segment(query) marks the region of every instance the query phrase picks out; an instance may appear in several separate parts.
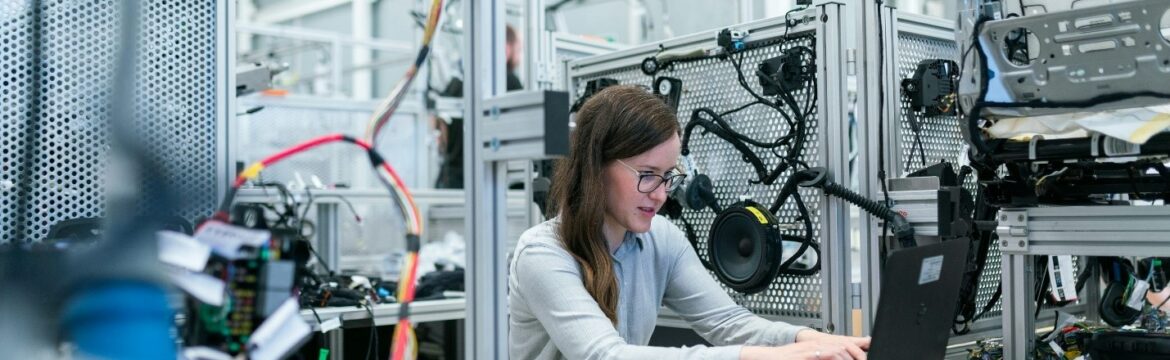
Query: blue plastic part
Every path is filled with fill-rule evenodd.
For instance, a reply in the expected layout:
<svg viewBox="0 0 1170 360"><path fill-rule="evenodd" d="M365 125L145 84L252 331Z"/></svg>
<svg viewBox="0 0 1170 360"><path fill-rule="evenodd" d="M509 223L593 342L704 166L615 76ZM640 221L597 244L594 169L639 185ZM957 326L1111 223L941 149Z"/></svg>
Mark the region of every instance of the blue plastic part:
<svg viewBox="0 0 1170 360"><path fill-rule="evenodd" d="M67 304L63 313L63 329L66 335L77 347L78 355L83 358L120 359L175 359L177 355L176 343L171 331L174 319L173 311L169 307L164 288L156 284L140 281L111 281L90 286L76 293Z"/></svg>

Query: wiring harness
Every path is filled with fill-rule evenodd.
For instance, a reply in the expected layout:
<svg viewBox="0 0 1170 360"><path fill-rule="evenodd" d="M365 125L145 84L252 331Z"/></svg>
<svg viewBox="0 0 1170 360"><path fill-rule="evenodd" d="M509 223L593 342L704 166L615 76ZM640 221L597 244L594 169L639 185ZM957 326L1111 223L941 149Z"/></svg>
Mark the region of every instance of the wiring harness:
<svg viewBox="0 0 1170 360"><path fill-rule="evenodd" d="M393 359L404 359L408 350L413 354L417 351L417 339L414 334L409 318L409 307L414 297L421 235L423 231L422 217L414 200L405 184L394 169L368 142L339 134L333 134L312 139L296 145L265 158L249 166L238 175L219 208L210 221L229 222L231 206L240 187L248 181L257 178L262 170L292 156L323 145L340 142L353 144L364 150L379 179L391 194L396 206L402 214L407 226L406 243L407 251L396 296L400 305L399 319L394 336Z"/></svg>
<svg viewBox="0 0 1170 360"><path fill-rule="evenodd" d="M747 180L750 184L773 185L784 173L809 167L800 158L804 154L810 123L809 118L816 107L815 53L811 48L801 45L789 46L782 57L765 60L754 72L764 95L750 84L744 70L744 56L746 51L767 46L785 46L790 39L787 32L779 39L756 41L744 41L745 32L725 29L719 33L718 43L722 51L706 52L698 51L682 55L658 55L643 62L642 72L653 75L662 70L670 70L674 64L713 58L721 59L729 63L735 71L737 84L752 97L753 101L722 112L708 107L694 109L683 129L681 154L689 160L696 128L702 128L700 135L711 134L730 144L752 168L756 174L755 179ZM778 211L789 198L793 199L798 213L798 221L803 223L802 235L780 234L774 238L801 243L800 247L775 269L763 273L809 276L817 274L820 268L819 246L814 239L814 230L810 214L799 193L792 189L790 194L782 194L764 216L770 216ZM745 135L734 128L729 117L756 106L763 106L777 112L788 126L787 133L774 139L761 140ZM683 204L695 210L709 208L724 218L732 212L747 213L752 202L740 202L725 210L714 196L713 184L709 176L695 172L684 190L672 197L672 201ZM664 209L671 217L682 221L685 232L697 253L699 246L695 229L681 211L682 206L668 202ZM819 255L814 263L809 269L795 269L791 266L810 249ZM771 280L770 276L764 283L736 283L736 290L752 292L762 291ZM721 279L733 277L718 272L721 267L700 256L701 261L709 269L715 270ZM770 165L755 149L767 150L779 161L774 165ZM708 241L715 241L714 236L726 232L713 225ZM803 104L798 101L796 92L806 91ZM776 226L763 221L761 226ZM802 9L798 7L788 14Z"/></svg>
<svg viewBox="0 0 1170 360"><path fill-rule="evenodd" d="M414 61L390 93L378 106L371 116L365 136L366 141L376 146L378 142L378 136L387 124L409 89L429 54L431 49L430 45L434 37L438 25L443 4L443 0L434 0L425 24L424 33L421 46Z"/></svg>

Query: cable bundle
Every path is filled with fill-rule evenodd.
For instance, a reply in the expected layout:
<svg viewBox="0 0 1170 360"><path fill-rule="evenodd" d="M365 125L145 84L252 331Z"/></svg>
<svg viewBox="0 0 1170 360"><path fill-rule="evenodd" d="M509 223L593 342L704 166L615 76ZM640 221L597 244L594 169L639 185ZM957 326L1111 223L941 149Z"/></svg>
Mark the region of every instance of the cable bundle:
<svg viewBox="0 0 1170 360"><path fill-rule="evenodd" d="M421 46L414 62L406 72L387 97L378 107L371 116L365 137L366 141L377 146L378 135L385 126L401 102L418 73L419 69L425 61L430 51L430 45L436 31L442 8L443 0L434 0L427 19Z"/></svg>
<svg viewBox="0 0 1170 360"><path fill-rule="evenodd" d="M407 225L407 253L397 293L397 299L400 305L398 325L394 335L393 359L404 359L408 343L411 354L417 352L417 341L409 320L409 306L414 297L420 239L423 229L422 218L414 199L397 173L369 143L352 137L339 134L333 134L312 139L283 150L251 165L238 175L213 218L218 221L230 221L229 215L230 207L240 187L246 182L259 176L262 170L289 157L323 145L338 142L347 142L358 146L365 150L379 179L391 194L395 204L402 213Z"/></svg>

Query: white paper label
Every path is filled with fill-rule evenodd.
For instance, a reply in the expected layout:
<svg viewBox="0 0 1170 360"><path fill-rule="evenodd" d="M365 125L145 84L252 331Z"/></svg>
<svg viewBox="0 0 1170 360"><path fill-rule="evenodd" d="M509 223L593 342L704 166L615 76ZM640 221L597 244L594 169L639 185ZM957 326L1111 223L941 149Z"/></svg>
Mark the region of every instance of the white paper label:
<svg viewBox="0 0 1170 360"><path fill-rule="evenodd" d="M1149 288L1150 284L1143 280L1136 280L1132 291L1129 295L1126 305L1131 308L1137 310L1142 310L1146 300L1145 296Z"/></svg>
<svg viewBox="0 0 1170 360"><path fill-rule="evenodd" d="M1058 345L1054 342L1047 342L1050 347L1056 354L1061 355L1065 354L1065 351Z"/></svg>
<svg viewBox="0 0 1170 360"><path fill-rule="evenodd" d="M159 251L159 259L164 263L180 267L191 271L200 272L204 270L211 253L211 247L185 234L171 231L158 231Z"/></svg>
<svg viewBox="0 0 1170 360"><path fill-rule="evenodd" d="M1076 282L1072 267L1073 261L1071 255L1061 255L1057 256L1050 256L1048 263L1048 270L1050 285L1050 290L1054 298L1060 301L1072 301L1077 299L1077 295L1075 286Z"/></svg>
<svg viewBox="0 0 1170 360"><path fill-rule="evenodd" d="M234 360L231 356L221 351L207 347L190 347L184 349L182 353L182 359L187 360Z"/></svg>
<svg viewBox="0 0 1170 360"><path fill-rule="evenodd" d="M222 306L224 301L225 283L219 279L202 273L195 273L177 269L173 269L167 273L173 284L200 301L206 304L214 306Z"/></svg>
<svg viewBox="0 0 1170 360"><path fill-rule="evenodd" d="M297 348L312 331L310 326L299 316L299 307L296 298L289 298L254 331L248 343L248 354L250 359L257 360L273 360L282 359Z"/></svg>
<svg viewBox="0 0 1170 360"><path fill-rule="evenodd" d="M259 247L267 242L271 236L267 231L244 228L220 222L213 221L204 225L200 229L195 235L196 239L210 246L216 253L229 259L237 259L241 257L240 250L241 246L246 246Z"/></svg>
<svg viewBox="0 0 1170 360"><path fill-rule="evenodd" d="M321 333L326 333L333 330L340 328L342 323L340 318L333 318L323 322L319 325Z"/></svg>
<svg viewBox="0 0 1170 360"><path fill-rule="evenodd" d="M940 255L927 258L923 260L918 283L920 285L934 282L940 279L944 256Z"/></svg>

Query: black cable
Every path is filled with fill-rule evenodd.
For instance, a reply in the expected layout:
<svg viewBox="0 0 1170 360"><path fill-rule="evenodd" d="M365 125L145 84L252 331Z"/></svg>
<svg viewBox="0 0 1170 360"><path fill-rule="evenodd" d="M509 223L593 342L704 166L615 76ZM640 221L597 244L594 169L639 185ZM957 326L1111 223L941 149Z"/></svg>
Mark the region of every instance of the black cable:
<svg viewBox="0 0 1170 360"><path fill-rule="evenodd" d="M320 194L322 195L311 196L308 202L306 203L305 208L302 213L302 219L306 218L309 210L317 199L334 198L338 199L347 206L347 207L354 216L356 222L362 222L362 218L351 201L346 197L340 194ZM306 188L306 193L309 193L309 189Z"/></svg>
<svg viewBox="0 0 1170 360"><path fill-rule="evenodd" d="M752 106L760 104L764 104L764 103L757 100L746 104L734 109L720 113L718 114L721 116L726 116L746 109Z"/></svg>
<svg viewBox="0 0 1170 360"><path fill-rule="evenodd" d="M323 322L320 317L316 310L316 307L310 302L305 303L313 315L317 323L319 329L323 329ZM325 335L325 331L318 331L318 335L322 345L321 347L328 350L328 339Z"/></svg>
<svg viewBox="0 0 1170 360"><path fill-rule="evenodd" d="M902 215L894 211L884 204L866 197L830 180L828 171L823 168L812 168L800 171L790 176L779 196L771 207L777 209L786 201L786 197L796 193L795 186L820 188L826 195L838 198L857 206L862 210L885 221L893 227L897 239L906 247L916 247L913 228Z"/></svg>
<svg viewBox="0 0 1170 360"><path fill-rule="evenodd" d="M921 126L923 126L926 117L924 112L921 117L916 120L912 119L912 123L917 123L917 126L910 126L914 137L914 142L911 147L907 161L904 164L904 171L909 174L911 167L916 147L920 151L921 161L921 167L926 167L927 163L924 144L923 143L921 135ZM920 114L916 110L916 109L910 108L907 116L914 117Z"/></svg>
<svg viewBox="0 0 1170 360"><path fill-rule="evenodd" d="M789 152L787 160L792 161L799 158L803 151L807 128L807 113L801 113L790 93L782 85L781 88L781 96L793 109L796 114L797 122L795 129L795 135L790 135L795 137L795 142ZM763 78L767 81L772 82L775 86L780 84L770 77L764 74ZM758 69L756 74L763 74Z"/></svg>
<svg viewBox="0 0 1170 360"><path fill-rule="evenodd" d="M766 148L774 148L784 145L785 140L789 139L791 135L782 137L772 142L764 142L756 140L748 136L742 134L734 130L721 114L717 114L709 108L699 108L693 111L696 114L706 114L710 116L712 120L729 133L728 134L746 143L757 147Z"/></svg>
<svg viewBox="0 0 1170 360"><path fill-rule="evenodd" d="M306 221L309 212L315 200L314 195L309 187L305 187L305 191L307 200L301 213L298 221L302 224ZM303 231L303 224L300 229Z"/></svg>
<svg viewBox="0 0 1170 360"><path fill-rule="evenodd" d="M1001 298L1002 294L1002 284L1001 284L992 295L987 304L982 308L980 312L971 318L970 323L973 323L983 316L991 311Z"/></svg>
<svg viewBox="0 0 1170 360"><path fill-rule="evenodd" d="M377 359L379 350L376 319L374 314L372 308L367 301L364 305L367 311L370 316L371 329L371 337L370 348L368 348L366 359L369 360L373 355L373 358Z"/></svg>
<svg viewBox="0 0 1170 360"><path fill-rule="evenodd" d="M750 164L756 172L758 180L749 180L749 182L770 185L785 171L789 168L790 162L782 162L769 172L760 158L755 152L751 150L745 142L714 122L703 118L699 115L702 109L692 112L692 118L684 127L681 153L685 156L690 154L689 144L693 131L696 126L702 127L708 132L715 135L731 144L742 155L742 159Z"/></svg>
<svg viewBox="0 0 1170 360"><path fill-rule="evenodd" d="M703 127L705 133L711 133L731 144L756 171L758 178L749 182L770 185L783 173L795 165L808 166L798 158L803 154L807 126L806 119L815 108L816 101L815 80L811 78L805 80L813 95L806 96L804 107L800 106L787 88L765 74L761 78L782 89L778 95L783 105L763 97L749 85L742 69L744 53L740 51L739 57L729 53L724 57L735 69L737 83L753 97L753 101L725 112L719 113L709 108L700 108L693 111L691 118L684 127L682 142L682 152L684 156L690 154L689 143L695 126ZM760 104L765 105L777 111L790 126L787 134L771 142L759 141L734 130L723 117ZM818 273L820 268L820 255L819 246L814 240L813 228L809 212L799 195L795 190L784 198L793 197L798 211L798 219L804 222L805 237L782 235L782 241L798 241L801 245L799 249L780 265L780 273L792 275L813 275ZM768 149L782 161L772 171L767 171L762 160L748 145ZM810 269L790 270L791 265L810 248L817 254L816 262ZM682 216L683 224L693 248L698 253L697 237L688 221ZM815 52L801 45L798 50L809 54L811 59L815 59ZM786 155L779 154L776 149L788 145L789 149ZM788 37L787 31L779 43L782 48ZM712 265L700 257L701 262L710 269ZM752 42L753 47L768 42ZM784 105L790 109L791 114L783 109ZM708 115L711 119L703 118L703 114ZM779 209L773 209L769 211L774 213Z"/></svg>
<svg viewBox="0 0 1170 360"><path fill-rule="evenodd" d="M817 274L820 270L821 256L819 245L814 240L813 228L809 212L799 193L795 193L792 197L796 205L800 219L804 224L805 234L803 238L794 236L782 235L782 239L795 240L801 243L801 247L783 263L779 267L781 273L799 276L809 276ZM810 247L817 256L816 262L808 270L795 270L791 269L791 265L806 252Z"/></svg>
<svg viewBox="0 0 1170 360"><path fill-rule="evenodd" d="M884 44L884 31L882 19L884 0L875 0L876 8L877 43L878 55L877 67L878 71L877 84L879 97L878 102L877 127L878 131L878 151L877 172L879 184L886 204L890 204L890 197L886 182L885 146L884 141L885 130L884 126L885 116L885 91ZM881 266L884 267L887 250L884 239L888 236L888 222L883 222L881 236L879 240L879 253Z"/></svg>
<svg viewBox="0 0 1170 360"><path fill-rule="evenodd" d="M271 187L276 188L281 196L281 202L284 207L283 211L278 210L270 204L264 203L269 209L281 216L276 223L290 227L289 221L296 217L296 202L290 189L282 183L274 181L263 181L257 183L256 186L262 188L267 196L267 188Z"/></svg>
<svg viewBox="0 0 1170 360"><path fill-rule="evenodd" d="M742 70L742 59L743 53L738 60L733 56L728 56L727 59L733 66L737 74L737 81L743 89L747 91L757 101L767 105L777 111L786 121L790 126L794 126L796 122L800 122L799 118L794 121L793 117L782 109L779 104L765 98L759 94L747 83L746 78Z"/></svg>

